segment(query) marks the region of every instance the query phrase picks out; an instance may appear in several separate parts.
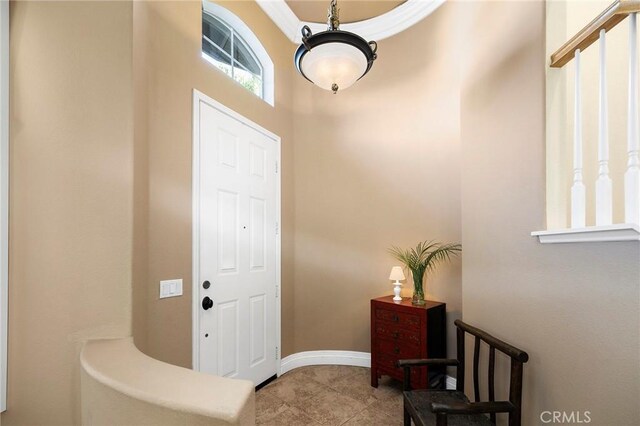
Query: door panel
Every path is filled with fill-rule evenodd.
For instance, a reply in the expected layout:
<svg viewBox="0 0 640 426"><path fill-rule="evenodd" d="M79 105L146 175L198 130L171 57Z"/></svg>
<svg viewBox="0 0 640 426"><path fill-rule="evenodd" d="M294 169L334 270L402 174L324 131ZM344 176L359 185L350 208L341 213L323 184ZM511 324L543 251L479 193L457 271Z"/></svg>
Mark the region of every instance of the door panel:
<svg viewBox="0 0 640 426"><path fill-rule="evenodd" d="M239 194L226 191L218 191L218 227L217 231L218 235L218 253L219 259L218 264L220 273L228 273L237 272L239 251L239 231L238 227L239 219Z"/></svg>
<svg viewBox="0 0 640 426"><path fill-rule="evenodd" d="M219 356L219 375L227 377L235 377L238 373L239 334L238 325L239 313L237 300L234 300L218 304L218 330L219 340L218 344Z"/></svg>
<svg viewBox="0 0 640 426"><path fill-rule="evenodd" d="M198 168L199 206L198 263L196 288L201 302L205 296L213 300L213 306L206 310L199 304L193 308L199 310L199 370L222 376L249 379L258 384L276 374L276 316L277 242L276 238L277 176L276 166L277 141L200 100L197 107L199 136ZM206 279L211 285L207 290L201 285Z"/></svg>
<svg viewBox="0 0 640 426"><path fill-rule="evenodd" d="M257 178L264 180L265 175L266 161L266 154L264 149L254 144L251 144L250 149L250 160L251 168L250 172L252 177Z"/></svg>
<svg viewBox="0 0 640 426"><path fill-rule="evenodd" d="M218 132L219 148L219 159L220 165L226 166L232 169L236 169L238 153L238 137L236 134L230 133L223 128L219 128Z"/></svg>
<svg viewBox="0 0 640 426"><path fill-rule="evenodd" d="M264 270L266 264L265 260L267 238L266 231L267 227L266 222L267 217L266 212L266 204L265 200L254 198L252 197L250 201L250 211L251 217L250 221L251 227L250 234L250 270L253 271Z"/></svg>
<svg viewBox="0 0 640 426"><path fill-rule="evenodd" d="M267 316L266 295L262 294L262 295L253 296L250 300L250 362L252 367L257 365L260 363L265 361L266 355Z"/></svg>

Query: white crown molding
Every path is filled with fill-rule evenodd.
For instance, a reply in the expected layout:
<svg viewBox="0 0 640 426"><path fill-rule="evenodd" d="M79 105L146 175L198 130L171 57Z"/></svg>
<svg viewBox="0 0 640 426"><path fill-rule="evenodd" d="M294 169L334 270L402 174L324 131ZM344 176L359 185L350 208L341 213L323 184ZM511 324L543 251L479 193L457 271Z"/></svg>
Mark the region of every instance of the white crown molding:
<svg viewBox="0 0 640 426"><path fill-rule="evenodd" d="M298 18L286 3L285 0L256 0L258 4L263 10L280 29L290 41L294 41L296 34L302 26L301 22Z"/></svg>
<svg viewBox="0 0 640 426"><path fill-rule="evenodd" d="M403 31L425 18L443 4L446 0L407 0L406 2L383 14L363 21L342 24L340 28L357 34L366 40L373 40L378 41L390 37ZM313 33L326 30L326 24L301 21L290 8L284 0L256 0L258 4L281 30L289 40L296 44L301 43L301 30L304 25L309 26Z"/></svg>

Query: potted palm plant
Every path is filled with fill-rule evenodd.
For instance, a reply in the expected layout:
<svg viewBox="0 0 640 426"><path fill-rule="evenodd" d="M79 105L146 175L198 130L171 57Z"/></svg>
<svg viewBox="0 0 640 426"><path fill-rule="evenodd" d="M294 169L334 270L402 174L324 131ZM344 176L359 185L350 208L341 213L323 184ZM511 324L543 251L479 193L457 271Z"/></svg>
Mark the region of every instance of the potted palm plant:
<svg viewBox="0 0 640 426"><path fill-rule="evenodd" d="M450 261L452 257L458 256L462 250L461 244L457 243L441 243L427 240L419 243L415 248L403 249L393 246L389 250L390 254L404 265L411 272L414 284L414 292L412 302L413 305L425 305L423 281L426 272L433 271L438 264L443 262Z"/></svg>

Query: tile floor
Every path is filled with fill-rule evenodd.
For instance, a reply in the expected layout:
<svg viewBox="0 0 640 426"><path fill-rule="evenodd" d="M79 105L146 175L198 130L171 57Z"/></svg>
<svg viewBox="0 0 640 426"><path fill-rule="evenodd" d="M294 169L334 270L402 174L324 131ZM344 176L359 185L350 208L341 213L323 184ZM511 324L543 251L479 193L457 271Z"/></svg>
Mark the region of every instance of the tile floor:
<svg viewBox="0 0 640 426"><path fill-rule="evenodd" d="M383 376L377 389L370 386L370 372L368 368L328 365L297 368L283 375L256 393L256 421L258 425L289 426L343 425L389 426L402 425L402 390L401 383Z"/></svg>

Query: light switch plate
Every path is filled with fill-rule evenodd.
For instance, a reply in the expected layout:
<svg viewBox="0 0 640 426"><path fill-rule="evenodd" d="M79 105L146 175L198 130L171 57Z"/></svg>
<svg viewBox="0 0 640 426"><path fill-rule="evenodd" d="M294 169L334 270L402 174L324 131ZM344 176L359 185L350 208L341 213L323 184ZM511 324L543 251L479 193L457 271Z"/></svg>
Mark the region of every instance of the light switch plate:
<svg viewBox="0 0 640 426"><path fill-rule="evenodd" d="M181 296L183 293L182 279L175 279L171 280L166 280L160 281L160 298L164 298Z"/></svg>

